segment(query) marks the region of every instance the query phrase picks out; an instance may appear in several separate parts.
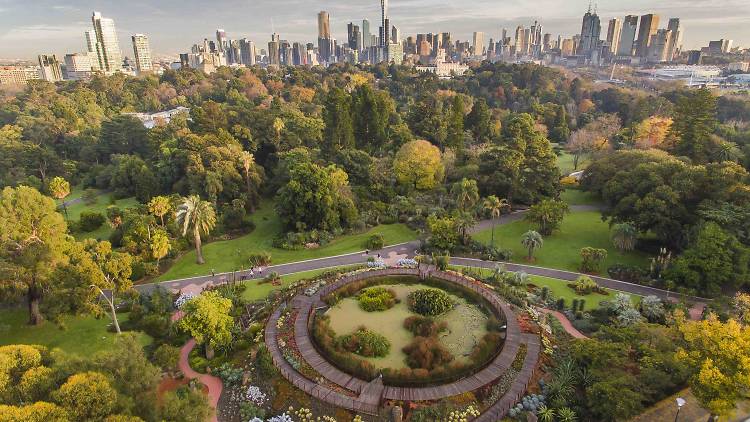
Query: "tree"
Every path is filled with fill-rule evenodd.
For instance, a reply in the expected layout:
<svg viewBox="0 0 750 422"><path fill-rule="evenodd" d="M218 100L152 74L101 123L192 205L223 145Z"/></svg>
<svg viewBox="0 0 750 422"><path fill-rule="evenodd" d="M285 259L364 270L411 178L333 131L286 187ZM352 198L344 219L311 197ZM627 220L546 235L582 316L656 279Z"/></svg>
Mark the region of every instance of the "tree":
<svg viewBox="0 0 750 422"><path fill-rule="evenodd" d="M388 128L391 115L395 113L395 106L387 91L373 90L369 83L365 83L358 86L352 93L352 117L356 146L372 153L379 152L388 140Z"/></svg>
<svg viewBox="0 0 750 422"><path fill-rule="evenodd" d="M149 248L152 256L157 262L157 268L159 268L160 260L166 256L171 249L171 245L170 240L167 234L164 230L155 230L151 237Z"/></svg>
<svg viewBox="0 0 750 422"><path fill-rule="evenodd" d="M733 301L733 309L736 320L742 324L746 325L746 326L750 325L750 294L749 294L739 292L734 295Z"/></svg>
<svg viewBox="0 0 750 422"><path fill-rule="evenodd" d="M252 154L247 151L243 150L241 154L242 167L243 167L248 198L250 197L251 211L254 211L254 204L257 202L259 195L257 188L262 183L262 174L255 163L253 154Z"/></svg>
<svg viewBox="0 0 750 422"><path fill-rule="evenodd" d="M641 314L645 317L651 322L655 322L657 323L663 320L666 314L666 310L665 309L662 300L656 296L650 295L645 297L641 300L640 305Z"/></svg>
<svg viewBox="0 0 750 422"><path fill-rule="evenodd" d="M207 358L212 359L214 355L214 347L227 345L231 341L234 322L232 317L229 313L232 307L232 300L222 297L217 291L207 291L186 303L182 308L184 315L177 324L178 328L190 334L200 344L204 344Z"/></svg>
<svg viewBox="0 0 750 422"><path fill-rule="evenodd" d="M463 178L460 182L455 182L451 188L451 194L455 200L459 210L466 212L472 211L479 199L479 194L477 184L475 180Z"/></svg>
<svg viewBox="0 0 750 422"><path fill-rule="evenodd" d="M132 256L127 253L118 252L113 250L111 244L107 241L98 242L92 241L88 241L87 248L92 256L94 261L98 266L103 276L104 283L101 285L92 284L91 287L99 292L101 296L109 306L110 314L117 333L121 334L120 328L116 313L115 302L115 298L116 294L121 294L132 288L132 282L130 279L132 272ZM110 294L105 294L104 290L108 290Z"/></svg>
<svg viewBox="0 0 750 422"><path fill-rule="evenodd" d="M611 236L614 246L621 251L631 251L635 249L636 241L637 243L638 232L634 225L628 222L627 222L614 225Z"/></svg>
<svg viewBox="0 0 750 422"><path fill-rule="evenodd" d="M491 126L491 114L485 98L478 98L475 102L470 112L466 117L465 121L467 129L471 130L476 142L485 142L489 141L492 135Z"/></svg>
<svg viewBox="0 0 750 422"><path fill-rule="evenodd" d="M441 154L439 149L427 141L423 140L416 140L405 144L400 148L395 157L393 163L393 169L399 183L410 186L417 190L429 190L434 188L443 179L445 171L441 158Z"/></svg>
<svg viewBox="0 0 750 422"><path fill-rule="evenodd" d="M53 395L58 403L64 408L77 420L100 420L112 413L117 403L118 393L111 385L106 376L97 372L85 372L70 376L64 384Z"/></svg>
<svg viewBox="0 0 750 422"><path fill-rule="evenodd" d="M503 210L510 209L510 205L508 203L506 199L500 199L494 195L489 195L485 200L483 204L483 209L490 213L491 219L493 220L491 240L491 247L494 248L494 233L496 224L495 220L499 218Z"/></svg>
<svg viewBox="0 0 750 422"><path fill-rule="evenodd" d="M456 227L456 223L454 219L447 217L443 217L441 218L431 214L427 219L427 225L430 232L430 244L434 247L442 251L451 251L455 246L458 240L458 231Z"/></svg>
<svg viewBox="0 0 750 422"><path fill-rule="evenodd" d="M596 272L600 269L601 264L607 257L607 250L602 248L585 247L580 249L580 253L582 260L580 270L583 272Z"/></svg>
<svg viewBox="0 0 750 422"><path fill-rule="evenodd" d="M211 413L211 409L207 401L207 396L200 391L183 387L174 392L168 392L164 394L161 407L159 413L159 420L166 422L203 422L208 419Z"/></svg>
<svg viewBox="0 0 750 422"><path fill-rule="evenodd" d="M651 116L639 123L634 129L635 143L636 148L646 149L659 147L665 140L668 132L673 122L671 118L656 116Z"/></svg>
<svg viewBox="0 0 750 422"><path fill-rule="evenodd" d="M48 187L50 192L54 198L60 200L67 220L68 217L67 206L64 200L70 193L70 184L64 178L60 177L54 177L50 182Z"/></svg>
<svg viewBox="0 0 750 422"><path fill-rule="evenodd" d="M750 383L750 327L741 325L732 318L723 324L714 314L710 314L707 319L700 321L687 321L683 318L677 318L677 325L685 343L685 347L680 347L675 355L678 360L686 363L695 370L689 381L691 390L704 408L710 411L713 416L721 416L733 411L737 402L747 398L747 387Z"/></svg>
<svg viewBox="0 0 750 422"><path fill-rule="evenodd" d="M559 227L563 220L565 215L571 212L567 203L560 200L546 199L536 204L531 206L525 216L525 220L534 223L538 226L539 233L545 236L551 235L553 231Z"/></svg>
<svg viewBox="0 0 750 422"><path fill-rule="evenodd" d="M14 406L0 405L0 414L5 422L68 422L70 419L67 411L61 407L51 403L38 401L34 403L18 407Z"/></svg>
<svg viewBox="0 0 750 422"><path fill-rule="evenodd" d="M323 113L323 117L325 124L324 141L323 150L329 153L354 147L354 130L352 118L352 111L351 98L342 88L332 88L325 98Z"/></svg>
<svg viewBox="0 0 750 422"><path fill-rule="evenodd" d="M460 211L455 214L454 220L456 228L461 235L461 239L464 244L467 244L469 240L468 231L476 224L476 219L472 213L464 211Z"/></svg>
<svg viewBox="0 0 750 422"><path fill-rule="evenodd" d="M462 150L464 147L464 103L460 95L455 95L454 94L448 117L447 137L446 141L447 145L457 150Z"/></svg>
<svg viewBox="0 0 750 422"><path fill-rule="evenodd" d="M673 123L668 132L668 138L674 145L675 153L689 157L696 163L704 163L708 161L707 152L711 136L717 123L716 99L706 87L696 90L683 93L677 102L674 112Z"/></svg>
<svg viewBox="0 0 750 422"><path fill-rule="evenodd" d="M182 228L182 235L186 236L191 229L196 250L196 262L199 264L205 264L201 249L201 235L206 236L215 227L216 221L216 216L214 208L210 202L201 200L196 194L182 199L182 204L178 207L175 218L178 226Z"/></svg>
<svg viewBox="0 0 750 422"><path fill-rule="evenodd" d="M40 303L43 297L55 294L56 282L51 276L56 267L64 262L64 252L67 247L67 229L64 219L57 211L53 200L42 195L35 189L23 186L14 189L7 186L0 195L0 275L9 282L4 287L4 292L22 294L26 296L29 312L29 324L39 325L44 320L40 311Z"/></svg>
<svg viewBox="0 0 750 422"><path fill-rule="evenodd" d="M148 209L151 214L159 218L161 222L162 227L165 227L164 216L166 215L172 210L172 206L170 198L163 196L155 196L148 202Z"/></svg>
<svg viewBox="0 0 750 422"><path fill-rule="evenodd" d="M522 235L521 244L528 250L527 260L531 262L533 259L533 254L534 250L541 248L543 245L543 237L537 231L529 230Z"/></svg>
<svg viewBox="0 0 750 422"><path fill-rule="evenodd" d="M593 154L597 152L611 149L610 139L620 128L620 122L618 117L614 115L604 115L587 124L587 125L573 133L567 143L566 148L573 156L574 169L578 169L579 160L584 156Z"/></svg>

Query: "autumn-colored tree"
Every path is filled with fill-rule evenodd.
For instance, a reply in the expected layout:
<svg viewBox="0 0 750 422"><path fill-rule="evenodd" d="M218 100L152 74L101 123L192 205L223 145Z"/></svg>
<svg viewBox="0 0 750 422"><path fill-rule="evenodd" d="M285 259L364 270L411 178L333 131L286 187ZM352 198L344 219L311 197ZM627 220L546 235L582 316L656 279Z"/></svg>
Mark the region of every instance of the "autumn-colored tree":
<svg viewBox="0 0 750 422"><path fill-rule="evenodd" d="M394 172L399 183L412 187L417 190L429 190L434 188L437 184L443 180L445 170L441 158L440 150L429 142L424 140L416 140L405 144L399 149L394 159L393 166Z"/></svg>
<svg viewBox="0 0 750 422"><path fill-rule="evenodd" d="M70 376L64 384L53 395L58 403L70 413L75 420L100 420L112 413L117 403L118 393L111 385L106 376L98 372L85 372Z"/></svg>
<svg viewBox="0 0 750 422"><path fill-rule="evenodd" d="M573 159L574 169L577 169L581 158L602 151L606 151L611 149L610 139L620 128L620 123L619 118L615 115L603 115L572 134L566 145L566 149L573 155Z"/></svg>
<svg viewBox="0 0 750 422"><path fill-rule="evenodd" d="M167 234L164 230L155 230L151 237L149 247L152 257L157 260L157 268L159 268L160 260L166 256L171 249L171 245L170 240Z"/></svg>
<svg viewBox="0 0 750 422"><path fill-rule="evenodd" d="M750 383L750 327L743 326L732 318L723 324L713 313L707 319L700 321L686 321L681 314L676 318L678 327L684 338L685 346L679 348L676 354L677 359L686 363L696 371L690 379L691 390L702 406L715 417L725 415L733 411L738 402L748 398L748 387Z"/></svg>
<svg viewBox="0 0 750 422"><path fill-rule="evenodd" d="M664 141L669 130L672 125L672 119L670 118L658 116L651 116L639 123L634 130L635 144L636 148L643 149L648 149L660 146Z"/></svg>

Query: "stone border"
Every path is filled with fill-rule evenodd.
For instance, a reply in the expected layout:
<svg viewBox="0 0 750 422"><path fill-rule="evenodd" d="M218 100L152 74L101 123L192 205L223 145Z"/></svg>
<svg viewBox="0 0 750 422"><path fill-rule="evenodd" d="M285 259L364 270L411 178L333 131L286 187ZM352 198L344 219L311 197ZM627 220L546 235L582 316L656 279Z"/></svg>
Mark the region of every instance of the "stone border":
<svg viewBox="0 0 750 422"><path fill-rule="evenodd" d="M282 312L283 305L276 309L266 325L265 340L276 366L285 377L296 386L314 397L340 407L369 414L377 414L381 400L417 401L436 400L476 390L492 382L503 375L510 367L522 343L527 343L527 351L522 369L507 393L476 420L489 420L503 416L525 391L538 361L540 342L538 336L521 333L519 324L511 308L481 282L470 280L460 275L422 267L418 268L391 268L362 272L343 277L336 281L323 287L310 297L300 294L293 298L291 306L298 311L295 326L295 341L302 357L327 380L353 393L352 397L320 385L302 376L285 360L276 340L276 323ZM421 278L432 277L455 284L479 294L493 307L496 313L504 316L506 320L506 336L502 351L487 365L477 372L460 380L438 386L417 388L384 386L378 377L369 383L339 370L325 359L317 350L310 338L309 324L317 308L325 305L321 298L350 283L370 278L393 275L417 276Z"/></svg>

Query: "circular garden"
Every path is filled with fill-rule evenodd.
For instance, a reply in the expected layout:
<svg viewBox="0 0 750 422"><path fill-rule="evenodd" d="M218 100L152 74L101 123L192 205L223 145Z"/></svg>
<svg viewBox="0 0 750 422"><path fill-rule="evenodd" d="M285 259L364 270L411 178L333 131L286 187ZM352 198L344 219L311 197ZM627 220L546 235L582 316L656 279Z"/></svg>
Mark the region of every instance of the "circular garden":
<svg viewBox="0 0 750 422"><path fill-rule="evenodd" d="M381 375L384 384L394 386L427 386L447 383L471 375L490 363L501 350L505 336L505 316L499 313L481 294L452 282L436 278L399 275L373 277L350 282L320 297L327 306L319 308L311 318L311 337L316 347L325 359L342 371L362 380L369 381Z"/></svg>

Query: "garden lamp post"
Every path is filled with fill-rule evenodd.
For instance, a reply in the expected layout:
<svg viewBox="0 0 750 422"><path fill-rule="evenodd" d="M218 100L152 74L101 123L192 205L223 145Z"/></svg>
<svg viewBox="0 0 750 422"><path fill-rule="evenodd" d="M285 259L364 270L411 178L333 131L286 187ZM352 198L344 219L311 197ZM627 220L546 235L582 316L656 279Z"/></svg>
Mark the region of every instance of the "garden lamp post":
<svg viewBox="0 0 750 422"><path fill-rule="evenodd" d="M677 412L675 418L675 422L677 422L680 411L682 407L686 404L686 400L680 397L677 397L676 400L677 408Z"/></svg>

